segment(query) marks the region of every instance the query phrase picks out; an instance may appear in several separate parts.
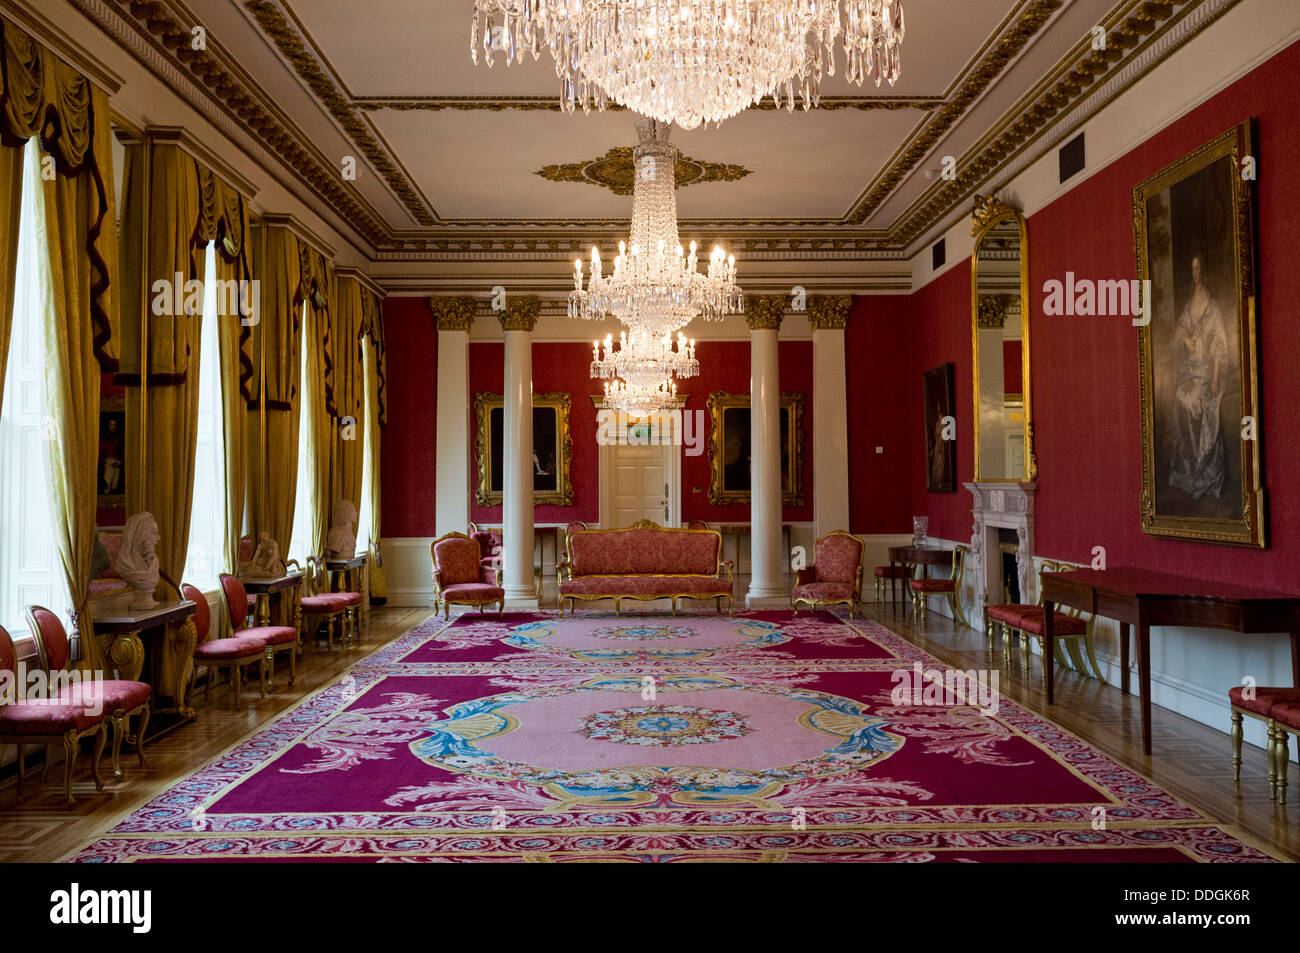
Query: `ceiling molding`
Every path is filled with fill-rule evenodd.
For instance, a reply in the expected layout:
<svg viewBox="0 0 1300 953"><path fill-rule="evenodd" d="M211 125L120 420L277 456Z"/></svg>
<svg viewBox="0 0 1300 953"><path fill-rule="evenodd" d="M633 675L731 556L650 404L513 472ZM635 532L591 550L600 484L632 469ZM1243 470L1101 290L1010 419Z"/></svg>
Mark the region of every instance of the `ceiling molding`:
<svg viewBox="0 0 1300 953"><path fill-rule="evenodd" d="M545 166L533 173L552 182L589 184L605 188L619 196L633 196L635 179L634 152L633 147L614 147L598 158L583 161ZM677 151L675 167L675 188L679 190L694 184L712 182L734 182L749 176L752 172L742 165L700 161Z"/></svg>
<svg viewBox="0 0 1300 953"><path fill-rule="evenodd" d="M558 96L394 96L390 97L360 97L353 100L356 106L368 112L373 112L388 109L400 111L440 111L449 109L467 111L503 111L508 110L562 112ZM822 96L816 108L822 111L836 111L850 109L862 111L913 109L929 110L942 106L944 97L922 96L885 98L868 96ZM766 98L748 108L775 112L778 108L774 101ZM610 102L604 111L616 112L625 111L625 107Z"/></svg>
<svg viewBox="0 0 1300 953"><path fill-rule="evenodd" d="M154 142L168 142L173 143L199 161L247 199L252 200L258 192L256 185L236 171L227 161L208 146L193 136L191 132L182 127L172 126L147 126L144 131L145 137Z"/></svg>

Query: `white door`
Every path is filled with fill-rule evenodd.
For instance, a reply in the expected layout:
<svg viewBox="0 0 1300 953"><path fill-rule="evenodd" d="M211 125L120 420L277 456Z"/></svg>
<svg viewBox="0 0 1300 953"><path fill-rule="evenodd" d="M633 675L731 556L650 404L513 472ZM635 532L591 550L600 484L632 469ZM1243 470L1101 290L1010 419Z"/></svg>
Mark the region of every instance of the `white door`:
<svg viewBox="0 0 1300 953"><path fill-rule="evenodd" d="M679 446L654 443L640 444L633 442L637 436L635 431L630 441L625 431L619 433L619 442L601 447L600 463L601 474L600 522L602 528L622 528L645 518L666 526L679 525L679 506L677 496Z"/></svg>

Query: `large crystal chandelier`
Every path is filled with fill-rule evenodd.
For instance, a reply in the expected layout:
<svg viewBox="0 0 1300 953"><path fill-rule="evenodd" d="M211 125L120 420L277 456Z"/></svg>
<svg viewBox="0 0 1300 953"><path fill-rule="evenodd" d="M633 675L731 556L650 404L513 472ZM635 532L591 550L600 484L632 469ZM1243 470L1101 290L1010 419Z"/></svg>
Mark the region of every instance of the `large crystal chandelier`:
<svg viewBox="0 0 1300 953"><path fill-rule="evenodd" d="M603 343L594 341L590 377L604 381L605 407L635 418L645 417L676 407L676 380L698 376L699 364L695 356L695 342L679 332L674 346L670 334L656 339L644 330L622 331L617 348L611 335L607 335Z"/></svg>
<svg viewBox="0 0 1300 953"><path fill-rule="evenodd" d="M604 109L610 100L646 116L691 129L705 122L719 123L769 94L792 110L799 95L805 109L818 104L820 79L836 74L836 48L843 50L845 78L859 86L868 76L894 84L899 75L904 22L901 0L475 0L470 41L471 58L477 63L481 48L489 68L499 52L508 64L550 49L561 84L561 106L568 112L576 107Z"/></svg>
<svg viewBox="0 0 1300 953"><path fill-rule="evenodd" d="M668 142L669 124L639 117L636 124L640 141L634 152L634 191L630 244L620 242L612 274L606 277L597 247L591 249L591 279L584 291L581 258L575 262L574 288L569 297L568 315L600 321L611 315L636 332L644 332L655 341L673 333L699 315L710 321L743 310L743 293L736 284L735 256L728 256L720 247L714 247L705 273L698 270L697 243L691 242L688 254L679 242L676 208L676 147Z"/></svg>

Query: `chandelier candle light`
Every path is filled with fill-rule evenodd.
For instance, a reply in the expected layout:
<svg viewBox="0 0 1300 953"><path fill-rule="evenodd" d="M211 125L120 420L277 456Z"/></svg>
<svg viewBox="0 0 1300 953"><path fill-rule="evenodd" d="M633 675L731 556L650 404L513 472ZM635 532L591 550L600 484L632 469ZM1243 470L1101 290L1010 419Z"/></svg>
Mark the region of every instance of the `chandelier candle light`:
<svg viewBox="0 0 1300 953"><path fill-rule="evenodd" d="M644 331L623 331L616 349L612 335L606 335L602 354L601 341L593 341L593 359L590 366L590 378L604 380L605 406L634 418L647 417L676 406L676 378L681 379L698 376L699 364L695 356L695 342L679 332L675 349L670 334L654 340Z"/></svg>
<svg viewBox="0 0 1300 953"><path fill-rule="evenodd" d="M610 100L644 116L690 128L727 119L769 95L792 111L799 95L804 109L817 105L821 78L836 74L836 48L843 50L845 79L860 86L867 77L894 83L899 75L904 22L901 0L475 0L470 39L471 58L477 64L481 48L488 67L501 52L507 63L522 62L527 52L536 60L548 47L561 82L561 106L566 111L604 109Z"/></svg>

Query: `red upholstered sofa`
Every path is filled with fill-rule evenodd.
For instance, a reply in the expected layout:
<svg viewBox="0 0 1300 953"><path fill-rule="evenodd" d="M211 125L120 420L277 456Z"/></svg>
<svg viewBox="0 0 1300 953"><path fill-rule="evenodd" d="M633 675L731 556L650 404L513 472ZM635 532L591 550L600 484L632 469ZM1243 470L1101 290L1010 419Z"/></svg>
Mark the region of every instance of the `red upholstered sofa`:
<svg viewBox="0 0 1300 953"><path fill-rule="evenodd" d="M666 528L645 519L626 529L577 531L568 537L568 554L559 564L559 594L562 611L566 602L575 610L577 600L614 599L616 613L620 612L622 599L650 600L670 599L675 615L679 598L713 599L720 613L723 597L732 611L734 567L730 561L720 562L721 536L718 531Z"/></svg>

